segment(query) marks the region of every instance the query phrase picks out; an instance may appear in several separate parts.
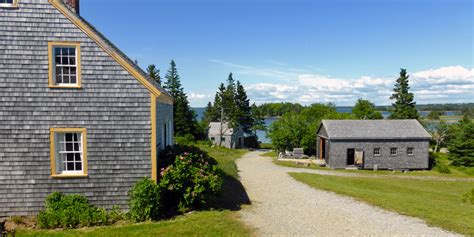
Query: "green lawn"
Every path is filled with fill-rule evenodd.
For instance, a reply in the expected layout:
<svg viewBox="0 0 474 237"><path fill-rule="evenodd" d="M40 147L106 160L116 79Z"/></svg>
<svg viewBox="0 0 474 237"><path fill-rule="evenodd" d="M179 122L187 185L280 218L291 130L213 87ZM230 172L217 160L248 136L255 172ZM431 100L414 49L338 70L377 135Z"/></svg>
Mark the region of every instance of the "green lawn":
<svg viewBox="0 0 474 237"><path fill-rule="evenodd" d="M202 211L188 214L184 216L180 216L174 219L157 222L148 222L135 224L131 223L119 224L111 226L101 227L85 228L70 230L37 230L19 231L16 236L35 236L39 237L44 236L112 236L181 236L251 236L251 229L243 225L231 211Z"/></svg>
<svg viewBox="0 0 474 237"><path fill-rule="evenodd" d="M429 224L466 235L474 235L474 205L462 202L462 195L474 188L474 182L423 180L388 178L347 177L327 176L315 174L299 173L289 173L292 177L315 188L331 191L336 193L353 197L357 199L379 207L406 215L420 218L424 220Z"/></svg>
<svg viewBox="0 0 474 237"><path fill-rule="evenodd" d="M276 151L270 151L265 153L264 153L259 156L262 156L276 158L278 155Z"/></svg>
<svg viewBox="0 0 474 237"><path fill-rule="evenodd" d="M196 146L205 151L212 157L217 160L219 168L226 174L233 177L238 178L238 172L236 164L235 165L235 160L239 158L249 151L248 150L240 149L229 149L224 147L214 146L210 146L206 144L197 144Z"/></svg>

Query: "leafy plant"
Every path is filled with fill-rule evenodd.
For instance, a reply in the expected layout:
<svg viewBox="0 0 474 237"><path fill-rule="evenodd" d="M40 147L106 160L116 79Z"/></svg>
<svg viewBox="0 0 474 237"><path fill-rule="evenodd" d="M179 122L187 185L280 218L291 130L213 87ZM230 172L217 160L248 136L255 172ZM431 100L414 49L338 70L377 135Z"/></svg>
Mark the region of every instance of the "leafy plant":
<svg viewBox="0 0 474 237"><path fill-rule="evenodd" d="M109 223L114 223L123 220L125 220L127 216L126 215L118 206L114 205L110 211L109 211L107 215L108 215L108 219Z"/></svg>
<svg viewBox="0 0 474 237"><path fill-rule="evenodd" d="M159 184L162 197L163 206L170 211L181 210L187 210L200 207L205 204L210 197L217 194L221 189L223 182L222 176L218 170L216 165L216 161L210 157L204 152L194 147L176 146L164 152L168 158L175 157L174 162L165 168L162 168L160 174L160 180Z"/></svg>
<svg viewBox="0 0 474 237"><path fill-rule="evenodd" d="M107 214L104 208L97 208L89 204L88 199L78 194L64 195L58 192L55 192L47 197L45 210L40 212L37 218L37 223L40 228L56 228L60 227L65 228L71 228L83 226L87 226L102 225L107 223Z"/></svg>
<svg viewBox="0 0 474 237"><path fill-rule="evenodd" d="M159 218L160 214L160 191L157 184L152 180L148 178L144 178L135 184L133 188L129 192L130 199L129 200L129 214L131 219L138 222L148 220L155 220Z"/></svg>
<svg viewBox="0 0 474 237"><path fill-rule="evenodd" d="M437 172L447 174L451 173L451 169L450 171L449 167L446 166L441 164L437 164L434 168Z"/></svg>

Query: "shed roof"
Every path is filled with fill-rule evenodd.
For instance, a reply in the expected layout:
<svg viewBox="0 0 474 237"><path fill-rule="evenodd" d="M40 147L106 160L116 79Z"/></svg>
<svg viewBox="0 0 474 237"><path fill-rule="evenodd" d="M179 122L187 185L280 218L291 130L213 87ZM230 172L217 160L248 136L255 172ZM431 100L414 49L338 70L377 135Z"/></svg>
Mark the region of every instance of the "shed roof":
<svg viewBox="0 0 474 237"><path fill-rule="evenodd" d="M208 135L214 136L219 135L221 134L221 125L222 123L222 135L233 135L234 133L234 129L229 127L229 123L225 122L221 123L221 122L211 122L209 125Z"/></svg>
<svg viewBox="0 0 474 237"><path fill-rule="evenodd" d="M416 119L412 119L410 120L323 120L320 127L318 130L318 135L322 126L324 126L329 139L431 139L431 136Z"/></svg>

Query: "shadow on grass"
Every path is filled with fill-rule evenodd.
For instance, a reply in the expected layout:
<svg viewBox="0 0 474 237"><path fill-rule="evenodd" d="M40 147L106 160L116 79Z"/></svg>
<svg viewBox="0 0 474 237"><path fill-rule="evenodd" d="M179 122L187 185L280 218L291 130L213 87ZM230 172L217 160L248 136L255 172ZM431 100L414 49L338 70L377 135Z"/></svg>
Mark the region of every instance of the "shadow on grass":
<svg viewBox="0 0 474 237"><path fill-rule="evenodd" d="M219 209L223 209L227 210L236 211L240 210L242 205L250 205L251 202L245 189L241 183L237 178L228 175L224 175L224 181L222 190L221 194L209 202L208 208Z"/></svg>

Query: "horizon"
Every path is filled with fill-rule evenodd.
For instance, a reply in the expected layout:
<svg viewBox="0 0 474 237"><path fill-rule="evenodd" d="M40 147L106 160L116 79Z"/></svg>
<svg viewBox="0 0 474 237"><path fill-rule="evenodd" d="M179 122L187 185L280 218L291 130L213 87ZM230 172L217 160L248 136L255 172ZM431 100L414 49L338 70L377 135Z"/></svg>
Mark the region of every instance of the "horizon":
<svg viewBox="0 0 474 237"><path fill-rule="evenodd" d="M171 60L175 60L183 86L192 107L202 107L212 100L219 84L226 81L229 72L244 85L251 101L257 104L279 102L307 104L332 102L339 106L352 106L358 98L368 99L375 104L391 104L390 96L400 68L406 68L410 76L411 92L415 93L415 101L419 104L474 103L473 28L472 0L445 1L407 0L381 2L372 0L350 1L316 1L300 0L296 2L287 0L269 1L221 1L207 0L196 2L184 0L178 1L154 1L140 0L143 4L112 4L108 1L81 0L81 14L144 69L150 64L156 64L163 78ZM121 12L124 17L116 18L116 12ZM113 3L125 2L119 0Z"/></svg>

